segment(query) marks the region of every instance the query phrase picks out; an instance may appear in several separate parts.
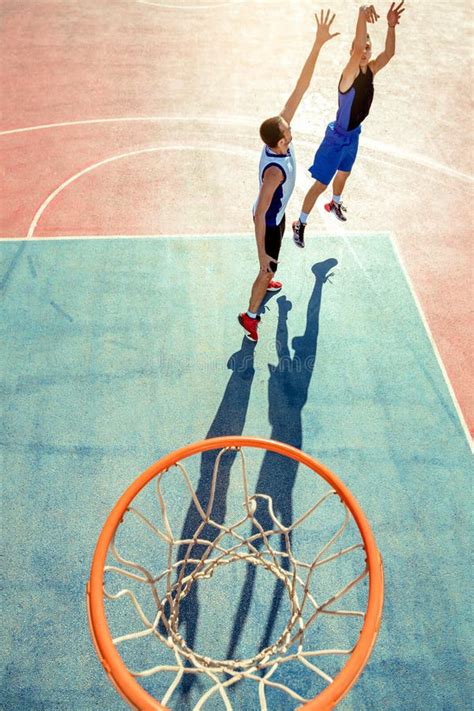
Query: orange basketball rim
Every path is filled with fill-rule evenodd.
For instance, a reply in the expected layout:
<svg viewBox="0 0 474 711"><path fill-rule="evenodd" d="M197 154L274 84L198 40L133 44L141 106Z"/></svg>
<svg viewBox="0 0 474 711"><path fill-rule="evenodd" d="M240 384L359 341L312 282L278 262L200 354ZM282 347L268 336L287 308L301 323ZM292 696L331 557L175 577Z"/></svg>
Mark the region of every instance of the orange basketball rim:
<svg viewBox="0 0 474 711"><path fill-rule="evenodd" d="M318 696L298 707L307 711L327 711L334 708L353 686L366 665L376 640L381 621L384 589L382 560L369 524L365 515L352 493L330 470L313 458L299 450L283 443L265 439L242 436L225 436L200 441L183 447L163 457L140 475L121 496L108 517L99 537L93 558L87 590L87 602L90 630L97 654L107 674L119 693L132 707L141 711L166 711L169 707L162 705L144 689L126 667L112 639L107 620L104 599L104 570L111 542L131 502L148 483L182 460L209 450L218 449L226 450L231 449L256 448L279 454L294 460L306 466L329 484L349 511L358 527L363 545L368 573L368 601L360 634L347 662L333 680Z"/></svg>

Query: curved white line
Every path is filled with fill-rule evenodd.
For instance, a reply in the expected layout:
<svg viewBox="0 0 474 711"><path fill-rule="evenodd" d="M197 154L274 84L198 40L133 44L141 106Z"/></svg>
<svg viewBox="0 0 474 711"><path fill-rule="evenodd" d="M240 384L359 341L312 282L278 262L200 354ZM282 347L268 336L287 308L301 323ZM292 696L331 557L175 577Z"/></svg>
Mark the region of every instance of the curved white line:
<svg viewBox="0 0 474 711"><path fill-rule="evenodd" d="M158 121L183 122L194 121L214 124L219 123L230 125L240 124L249 127L255 128L256 124L255 120L250 117L242 116L180 116L125 117L80 120L30 126L17 129L12 129L0 131L0 136L32 131L63 127L120 122L153 122ZM438 172L464 181L473 182L474 177L419 154L410 152L393 145L362 137L360 141L363 146L380 153L382 153L426 167ZM298 145L315 147L315 142L303 138L297 141Z"/></svg>
<svg viewBox="0 0 474 711"><path fill-rule="evenodd" d="M407 150L394 145L361 136L360 143L364 146L374 151L388 154L401 159L416 163L451 176L463 179L470 181L474 181L474 177L457 170L419 154L411 152Z"/></svg>
<svg viewBox="0 0 474 711"><path fill-rule="evenodd" d="M32 237L40 219L46 209L51 203L65 188L84 175L98 168L111 162L132 156L160 151L175 150L180 151L184 150L203 151L210 151L230 154L234 156L239 155L254 158L260 154L259 151L224 145L209 145L193 146L182 144L177 145L169 145L157 146L133 151L112 156L89 166L75 174L65 181L48 196L43 202L35 214L26 236L27 239Z"/></svg>
<svg viewBox="0 0 474 711"><path fill-rule="evenodd" d="M238 116L183 116L182 114L177 116L159 116L137 117L122 117L95 119L89 119L37 125L15 129L0 131L0 136L32 131L49 129L53 128L119 122L156 122L163 121L180 122L197 121L213 123L222 123L231 125L240 124L255 127L255 121L248 117Z"/></svg>
<svg viewBox="0 0 474 711"><path fill-rule="evenodd" d="M396 167L396 170L418 176L419 178L419 169L416 164L410 165L407 163L403 163L398 162L395 164L385 157L372 155L368 152L359 156L359 159L380 164L386 167L389 165ZM430 173L425 173L423 180L426 181L434 182L440 185L445 189L446 185L445 178L442 173L438 173L435 171L430 171ZM450 190L457 190L461 191L465 189L460 183L464 181L458 181L450 186Z"/></svg>
<svg viewBox="0 0 474 711"><path fill-rule="evenodd" d="M410 153L395 146L370 139L362 138L361 143L370 149L423 165L447 175L471 182L473 177L417 154ZM27 238L32 237L39 221L46 208L62 190L83 175L103 165L125 157L164 150L188 150L191 146L179 145L177 146L164 146L144 149L114 156L94 164L74 175L63 183L45 200L36 213L28 231ZM0 132L0 136L23 132L68 126L110 123L114 122L153 121L171 121L180 122L189 121L189 117L177 116L178 117L165 116L161 117L130 117L84 120L40 125L4 131ZM254 126L256 122L246 117L208 117L198 116L193 120L214 123L219 122L233 125L241 123L247 126ZM207 150L255 157L260 152L247 149L231 149L227 146L200 146L197 150ZM443 372L444 376L464 430L467 436L467 428L447 373ZM364 268L347 239L346 229L341 225L337 228L331 230L342 235L363 273L368 278ZM328 217L321 203L318 207L323 219L327 230L329 225ZM302 140L301 144L314 146L314 142ZM472 440L468 436L468 441L472 449Z"/></svg>
<svg viewBox="0 0 474 711"><path fill-rule="evenodd" d="M473 175L467 174L435 161L420 154L410 152L393 145L361 137L360 144L369 149L379 153L384 153L393 157L397 158L430 168L443 174L473 183L474 179ZM309 146L315 148L315 143L304 139L297 142L301 145Z"/></svg>

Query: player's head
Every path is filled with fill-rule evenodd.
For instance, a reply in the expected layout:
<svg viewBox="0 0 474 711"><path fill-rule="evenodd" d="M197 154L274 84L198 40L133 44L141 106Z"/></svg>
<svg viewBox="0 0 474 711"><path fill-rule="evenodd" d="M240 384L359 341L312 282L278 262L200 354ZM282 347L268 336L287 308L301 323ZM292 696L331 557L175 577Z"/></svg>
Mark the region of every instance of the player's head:
<svg viewBox="0 0 474 711"><path fill-rule="evenodd" d="M260 127L260 135L262 140L271 150L285 154L292 139L291 128L285 119L280 116L276 116L265 120Z"/></svg>
<svg viewBox="0 0 474 711"><path fill-rule="evenodd" d="M368 64L371 58L372 50L372 46L371 39L369 34L367 34L366 39L365 47L360 59L359 66L364 67ZM352 54L354 50L354 42L353 40L351 47L350 53Z"/></svg>

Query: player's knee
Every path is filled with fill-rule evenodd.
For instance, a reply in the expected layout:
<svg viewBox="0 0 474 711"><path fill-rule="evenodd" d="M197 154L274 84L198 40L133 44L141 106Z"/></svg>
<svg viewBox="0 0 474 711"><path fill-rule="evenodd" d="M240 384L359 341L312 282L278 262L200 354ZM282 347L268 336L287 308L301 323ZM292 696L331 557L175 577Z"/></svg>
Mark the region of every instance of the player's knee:
<svg viewBox="0 0 474 711"><path fill-rule="evenodd" d="M323 183L316 179L311 189L311 192L317 196L318 196L323 192L326 190L328 184Z"/></svg>

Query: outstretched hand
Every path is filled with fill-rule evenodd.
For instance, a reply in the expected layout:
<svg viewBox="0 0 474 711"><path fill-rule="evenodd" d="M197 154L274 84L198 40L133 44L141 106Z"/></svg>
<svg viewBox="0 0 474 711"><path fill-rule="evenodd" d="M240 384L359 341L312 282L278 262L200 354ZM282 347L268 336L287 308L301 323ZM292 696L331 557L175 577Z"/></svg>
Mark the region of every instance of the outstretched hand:
<svg viewBox="0 0 474 711"><path fill-rule="evenodd" d="M401 0L400 4L396 8L393 1L387 14L387 19L388 25L392 28L399 24L400 16L404 12L405 8L403 8L404 0Z"/></svg>
<svg viewBox="0 0 474 711"><path fill-rule="evenodd" d="M365 5L361 7L361 9L364 13L367 23L374 23L378 20L380 16L377 13L373 5Z"/></svg>
<svg viewBox="0 0 474 711"><path fill-rule="evenodd" d="M315 16L317 24L317 28L316 41L322 45L329 40L340 34L339 32L334 33L330 34L330 28L332 23L335 18L335 13L333 13L331 19L329 19L332 12L328 9L325 16L322 9L320 13L320 18L318 18L318 14L315 13Z"/></svg>

